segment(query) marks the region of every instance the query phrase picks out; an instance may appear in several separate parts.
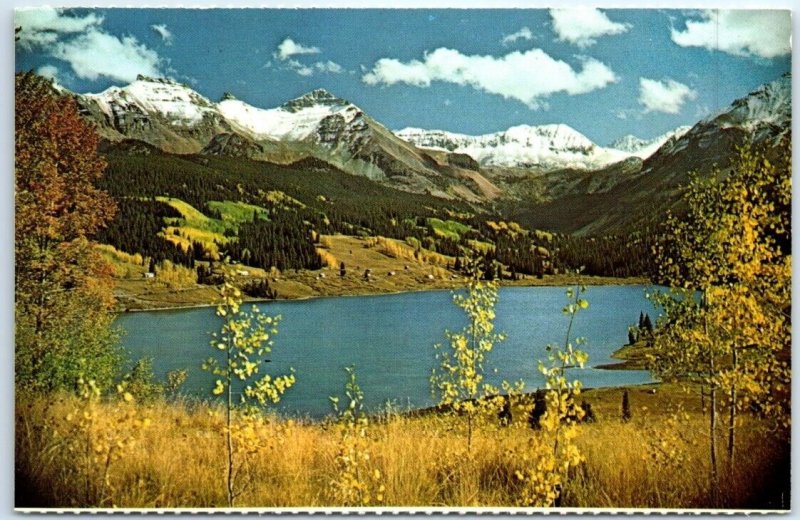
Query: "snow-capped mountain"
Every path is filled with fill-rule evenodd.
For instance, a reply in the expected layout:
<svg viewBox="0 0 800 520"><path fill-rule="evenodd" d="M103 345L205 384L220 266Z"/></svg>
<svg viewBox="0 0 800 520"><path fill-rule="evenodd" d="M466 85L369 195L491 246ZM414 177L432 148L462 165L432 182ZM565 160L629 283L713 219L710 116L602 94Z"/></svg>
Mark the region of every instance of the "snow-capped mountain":
<svg viewBox="0 0 800 520"><path fill-rule="evenodd" d="M96 123L99 133L109 141L140 140L170 153L199 153L290 163L309 157L321 160L351 174L363 176L408 191L477 200L499 196L557 196L611 190L633 176L659 176L664 182L683 181L687 171L703 170L706 165L727 163L738 145L747 141L777 143L791 132L791 77L787 75L761 87L690 128L681 127L649 141L626 135L608 147L600 146L567 125L517 126L495 133L473 136L444 131L409 128L393 133L365 113L357 106L320 88L274 108L258 108L227 94L216 104L187 86L171 80L141 77L125 87L112 87L98 94L74 95L83 114ZM524 178L530 171L551 172L566 168L584 171L586 178L571 177L572 184L553 190L508 180ZM557 182L551 175L536 182ZM632 191L651 189L642 185Z"/></svg>
<svg viewBox="0 0 800 520"><path fill-rule="evenodd" d="M157 79L139 76L136 81L124 87L113 86L100 93L77 95L76 100L83 114L94 121L101 136L112 141L117 141L125 138L142 140L167 151L177 153L191 153L197 151L216 134L230 130L229 126L211 101L186 86L167 79Z"/></svg>
<svg viewBox="0 0 800 520"><path fill-rule="evenodd" d="M561 230L566 232L599 233L620 233L653 225L660 221L667 210L680 211L681 187L689 182L691 171L702 176L718 171L724 172L735 163L739 148L748 144L768 156L783 157L791 153L791 76L787 74L773 82L763 85L733 102L726 108L701 120L681 136L669 139L654 153L642 162L639 171L623 177L594 194L592 201L592 212L603 217L564 226ZM569 191L570 197L554 200L536 209L538 217L529 221L530 226L545 225L552 214L565 214L576 205L575 196L580 196L581 192Z"/></svg>
<svg viewBox="0 0 800 520"><path fill-rule="evenodd" d="M787 73L775 81L762 85L745 96L734 101L726 108L701 120L679 138L669 140L652 155L649 162L652 166L645 166L645 172L662 162L686 163L694 156L698 156L708 163L721 165L727 163L735 153L735 148L747 142L756 145L764 143L774 145L791 134L791 75Z"/></svg>
<svg viewBox="0 0 800 520"><path fill-rule="evenodd" d="M216 105L219 112L238 131L255 139L268 139L282 141L303 141L319 130L327 118L339 116L346 125L363 114L358 107L336 97L321 88L276 108L268 109L257 108L229 96Z"/></svg>
<svg viewBox="0 0 800 520"><path fill-rule="evenodd" d="M628 134L614 141L608 145L608 148L619 150L643 159L650 157L656 151L665 143L671 139L678 139L691 129L691 126L680 126L661 135L655 138L647 140Z"/></svg>
<svg viewBox="0 0 800 520"><path fill-rule="evenodd" d="M766 127L782 128L788 131L791 126L791 75L788 73L774 81L760 86L745 97L734 101L729 108L705 119L701 124L705 122L712 123L721 128L738 128L750 131L758 131Z"/></svg>
<svg viewBox="0 0 800 520"><path fill-rule="evenodd" d="M466 154L470 156L482 165L507 167L536 167L544 169L570 168L591 169L601 168L628 158L632 154L617 150L598 146L585 136L567 125L561 124L552 124L537 126L519 125L500 132L474 136L447 132L440 130L426 130L415 128L407 128L394 133L400 137L420 147Z"/></svg>
<svg viewBox="0 0 800 520"><path fill-rule="evenodd" d="M275 108L258 108L227 94L216 104L187 86L168 79L155 79L141 76L125 87L112 87L98 94L77 95L76 99L84 115L95 121L102 136L111 141L138 139L173 153L201 153L226 155L286 163L309 157L320 159L351 174L360 175L410 191L431 193L452 198L454 193L478 200L480 196L464 185L449 163L440 164L414 146L400 139L353 104L320 88Z"/></svg>

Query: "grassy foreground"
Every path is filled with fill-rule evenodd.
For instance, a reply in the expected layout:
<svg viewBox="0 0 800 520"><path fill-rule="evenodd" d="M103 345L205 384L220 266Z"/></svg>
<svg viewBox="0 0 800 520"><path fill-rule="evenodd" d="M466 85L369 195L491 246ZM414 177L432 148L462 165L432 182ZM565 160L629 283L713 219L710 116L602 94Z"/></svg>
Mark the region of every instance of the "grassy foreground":
<svg viewBox="0 0 800 520"><path fill-rule="evenodd" d="M226 506L223 410L211 404L159 401L149 404L104 402L89 410L75 397L16 399L16 507L214 508ZM623 508L751 508L789 509L789 434L773 432L765 421L745 416L737 430L736 468L730 473L723 448L720 457L722 495L718 504L709 502L708 416L703 414L698 394L670 384L629 388L632 419L624 423L619 416L623 389L587 390L580 397L592 404L598 421L579 425L577 444L585 459L563 490L560 507ZM515 506L518 490L514 474L529 464L522 459L533 436L542 434L528 428L525 410L516 407L510 427L500 427L494 415L487 417L475 434L470 455L465 454L466 442L460 420L437 413L390 414L372 419L364 448L370 453L369 472L381 476L381 500L368 506ZM246 485L236 504L240 507L295 507L336 506L332 483L340 479L337 457L342 439L335 423L288 420L265 416L238 426L248 445L237 447L238 457L245 462L236 478ZM724 447L725 434L721 430L718 446Z"/></svg>

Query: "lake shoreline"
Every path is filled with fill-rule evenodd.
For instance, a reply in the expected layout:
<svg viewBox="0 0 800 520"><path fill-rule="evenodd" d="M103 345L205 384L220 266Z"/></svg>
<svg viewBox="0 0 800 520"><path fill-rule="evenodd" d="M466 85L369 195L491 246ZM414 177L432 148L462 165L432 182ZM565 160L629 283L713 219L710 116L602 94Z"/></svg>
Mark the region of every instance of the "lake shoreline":
<svg viewBox="0 0 800 520"><path fill-rule="evenodd" d="M273 299L259 298L245 298L243 303L252 304L278 302L305 301L334 298L350 297L382 296L455 290L465 287L463 280L454 281L449 280L444 284L437 284L433 283L416 289L408 289L392 290L377 286L365 287L366 291L362 292L339 292L336 287L331 287L329 292L307 295L287 295ZM607 286L650 285L651 281L644 277L628 277L622 278L599 276L551 275L541 279L536 278L513 281L503 281L499 282L499 287L567 287L575 285L598 286ZM219 302L209 301L198 303L184 303L162 302L150 300L148 306L137 308L121 305L115 313L119 314L162 311L186 310L215 307ZM206 288L217 289L214 285ZM125 295L128 300L130 295Z"/></svg>

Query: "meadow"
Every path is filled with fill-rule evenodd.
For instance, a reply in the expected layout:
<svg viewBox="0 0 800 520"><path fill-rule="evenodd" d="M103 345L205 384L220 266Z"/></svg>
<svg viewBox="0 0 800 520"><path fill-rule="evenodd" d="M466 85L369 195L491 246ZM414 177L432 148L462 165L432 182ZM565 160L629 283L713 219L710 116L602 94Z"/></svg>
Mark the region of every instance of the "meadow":
<svg viewBox="0 0 800 520"><path fill-rule="evenodd" d="M206 402L159 398L150 402L108 400L91 405L74 395L16 400L17 507L226 508L224 407ZM670 508L787 509L789 505L789 444L787 431L773 429L768 421L742 414L734 469L730 473L723 456L719 502L709 501L707 417L697 389L674 383L636 387L587 390L579 397L592 405L596 421L577 424L575 443L586 459L571 471L555 505L566 508ZM511 424L501 427L494 412L484 414L467 453L461 418L431 410L407 414L388 412L370 418L358 455L368 454L356 478L373 491L364 507L516 507L521 486L516 474L535 463L529 458L531 442L543 434L528 427L529 399L521 398L514 406ZM318 422L262 414L234 419L235 453L244 462L236 471L242 489L236 507L285 507L304 508L355 505L341 499L343 438L340 426L332 420ZM624 391L629 393L631 418L623 421L620 406ZM727 432L720 431L720 446Z"/></svg>

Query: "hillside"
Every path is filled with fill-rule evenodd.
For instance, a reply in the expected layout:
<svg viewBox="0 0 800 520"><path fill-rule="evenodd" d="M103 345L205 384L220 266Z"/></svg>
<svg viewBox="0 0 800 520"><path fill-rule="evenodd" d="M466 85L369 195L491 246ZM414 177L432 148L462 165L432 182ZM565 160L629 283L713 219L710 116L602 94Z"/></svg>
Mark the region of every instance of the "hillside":
<svg viewBox="0 0 800 520"><path fill-rule="evenodd" d="M567 191L559 198L553 198L537 205L508 207L506 215L529 226L585 235L619 234L646 228L660 222L669 210L680 211L680 188L688 183L690 173L708 175L717 168L723 172L729 167L741 147L747 145L763 151L784 168L791 169L791 76L785 75L735 101L727 108L702 120L677 139L671 138L652 155L642 162L641 167L617 176L610 183L598 190L575 189Z"/></svg>

